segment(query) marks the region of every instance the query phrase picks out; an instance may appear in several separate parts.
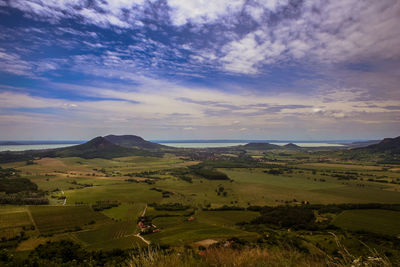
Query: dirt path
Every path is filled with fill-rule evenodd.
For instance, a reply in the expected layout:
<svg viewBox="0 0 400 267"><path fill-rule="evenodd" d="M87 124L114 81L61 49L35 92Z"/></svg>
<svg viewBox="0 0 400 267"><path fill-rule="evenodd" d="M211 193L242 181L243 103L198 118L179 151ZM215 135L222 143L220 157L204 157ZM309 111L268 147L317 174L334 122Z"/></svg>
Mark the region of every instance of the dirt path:
<svg viewBox="0 0 400 267"><path fill-rule="evenodd" d="M35 230L37 230L40 234L40 232L37 226L35 221L34 220L30 210L29 211L29 207L28 206L26 210L31 221L35 228Z"/></svg>
<svg viewBox="0 0 400 267"><path fill-rule="evenodd" d="M139 238L148 245L150 245L151 242L147 240L140 235L140 233L136 234L135 236Z"/></svg>
<svg viewBox="0 0 400 267"><path fill-rule="evenodd" d="M150 245L151 242L150 241L145 239L145 238L140 235L140 232L135 235L135 236L139 238L148 245ZM145 216L145 215L147 208L147 203L145 207L145 208L141 214L141 217Z"/></svg>
<svg viewBox="0 0 400 267"><path fill-rule="evenodd" d="M67 198L65 197L63 204L64 205L66 205ZM63 190L61 191L62 195L64 195L64 191Z"/></svg>
<svg viewBox="0 0 400 267"><path fill-rule="evenodd" d="M142 213L141 216L142 217L144 217L147 209L147 203L145 207L145 208Z"/></svg>

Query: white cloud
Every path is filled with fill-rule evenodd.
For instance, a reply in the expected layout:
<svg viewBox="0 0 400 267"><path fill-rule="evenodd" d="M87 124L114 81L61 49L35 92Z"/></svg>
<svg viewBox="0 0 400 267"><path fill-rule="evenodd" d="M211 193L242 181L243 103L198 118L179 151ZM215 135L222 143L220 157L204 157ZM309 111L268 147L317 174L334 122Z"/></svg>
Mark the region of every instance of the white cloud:
<svg viewBox="0 0 400 267"><path fill-rule="evenodd" d="M333 91L326 96L339 95L338 100L325 103L323 95L306 96L294 93L268 94L254 94L245 90L237 93L224 92L202 88L183 87L161 80L155 81L142 79L142 85L133 89L128 85L114 83L107 86L88 86L56 83L48 84L56 90L70 90L83 96L97 96L98 100L75 101L41 97L10 91L0 92L0 124L9 132L29 126L35 131L51 128L50 122L64 129L75 129L78 133L98 129L102 131L138 134L145 132L158 139L173 132L176 138L181 133L189 131L198 137L217 137L222 138L233 127L237 127L235 132L249 133L254 139L256 133L265 131L283 139L282 132L291 133L284 127L296 127L296 135L306 133L311 126L317 136L324 129L334 127L345 130L348 123L353 123L355 127L362 129L365 122L378 131L389 126L394 130L400 130L398 126L391 126L400 115L400 110L389 110L385 107L398 105L397 100L386 100L369 102L356 100L362 92L354 89L342 88L340 92ZM34 113L36 109L52 108L55 114ZM162 84L169 90L160 91L156 89Z"/></svg>
<svg viewBox="0 0 400 267"><path fill-rule="evenodd" d="M215 51L220 52L218 57L208 58L202 55L218 55L210 49L199 52L192 58L203 63L212 61L218 62L223 69L231 72L247 74L257 74L262 67L279 61L286 62L291 60L318 63L318 64L366 61L391 60L400 58L400 27L397 27L400 23L400 1L392 0L371 3L366 1L351 0L347 1L316 1L306 1L303 5L296 8L299 16L291 17L285 17L284 13L278 13L279 8L292 8L287 1L264 1L265 5L260 2L248 2L245 6L246 11L260 22L260 26L254 30L244 35L229 35L235 37L221 47L215 47ZM260 20L266 11L276 12L276 21L272 26ZM220 15L228 17L235 15L228 12ZM196 23L206 23L208 20L200 21ZM225 27L227 21L221 20ZM223 34L229 36L228 32ZM212 16L216 19L219 16ZM189 19L185 17L185 21Z"/></svg>
<svg viewBox="0 0 400 267"><path fill-rule="evenodd" d="M247 35L240 40L229 43L222 48L226 55L220 59L221 60L225 69L234 72L249 74L257 73L259 63L266 64L274 63L285 49L285 46L278 41L276 42L272 42L266 38L266 35L261 30Z"/></svg>
<svg viewBox="0 0 400 267"><path fill-rule="evenodd" d="M222 26L217 42L198 50L191 46L191 59L194 64L219 64L225 71L247 74L256 74L264 66L280 61L303 60L321 63L330 63L368 60L372 58L376 60L400 59L400 31L399 22L400 2L396 0L377 1L341 0L308 0L294 7L289 0L270 0L266 1L256 0L247 1L241 0L220 0L216 1L194 0L167 0L168 8L161 11L169 12L170 20L165 15L154 27L169 22L178 27L190 22L196 30L205 30L204 24L218 24ZM70 0L57 1L53 0L14 0L8 2L10 6L20 9L32 18L56 22L63 18L76 18L101 27L134 28L145 26L140 21L145 15L145 10L157 12L146 0L108 0L92 2L96 8L85 5L86 1ZM259 25L238 33L237 22L244 11L248 13ZM157 66L165 62L159 60L160 55L173 50L159 50L150 52L155 55L153 65ZM101 47L97 42L88 46ZM182 46L186 49L190 46Z"/></svg>
<svg viewBox="0 0 400 267"><path fill-rule="evenodd" d="M215 22L219 18L226 15L238 12L242 8L245 1L243 0L220 0L216 1L198 0L185 1L177 0L168 0L168 3L172 10L171 13L171 17L173 24L179 26L184 24L188 22L197 24L200 23L206 23Z"/></svg>
<svg viewBox="0 0 400 267"><path fill-rule="evenodd" d="M106 27L110 25L125 28L135 25L137 10L144 4L144 0L120 0L98 1L93 3L97 5L97 9L101 9L102 13L92 8L87 7L86 1L72 0L14 0L9 2L10 6L21 10L31 17L48 20L54 23L64 18L80 17L84 19L85 22L98 25L102 27ZM126 16L125 10L135 14L131 16Z"/></svg>
<svg viewBox="0 0 400 267"><path fill-rule="evenodd" d="M23 60L19 55L14 53L10 53L0 48L0 70L3 71L14 74L18 75L22 75L31 76L32 74L32 64L27 61Z"/></svg>

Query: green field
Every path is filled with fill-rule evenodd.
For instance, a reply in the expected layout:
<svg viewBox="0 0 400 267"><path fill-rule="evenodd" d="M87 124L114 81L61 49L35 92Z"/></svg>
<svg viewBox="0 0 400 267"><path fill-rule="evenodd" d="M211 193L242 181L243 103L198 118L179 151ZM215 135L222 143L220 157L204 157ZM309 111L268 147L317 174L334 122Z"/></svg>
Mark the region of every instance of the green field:
<svg viewBox="0 0 400 267"><path fill-rule="evenodd" d="M104 214L109 217L118 220L125 220L127 219L136 220L143 211L146 205L145 203L124 203L120 205L120 206L109 209L104 210L103 213Z"/></svg>
<svg viewBox="0 0 400 267"><path fill-rule="evenodd" d="M317 254L321 245L332 254L337 248L328 230L316 230L311 235L309 230L293 230L288 227L279 228L275 225L257 225L252 222L261 216L260 212L245 210L251 206L298 206L302 203L319 204L363 203L400 204L400 186L395 166L367 165L363 163L322 163L297 159L309 155L305 152L282 154L265 154L261 151L250 151L250 155L268 164L264 167L245 167L237 168L231 163L232 168L218 167L218 171L225 173L230 180L212 180L190 173L191 181L183 179L173 170L189 170L188 166L200 163L194 160L185 160L171 154L158 158L136 156L110 159L46 158L35 160L35 164L28 165L24 162L8 163L1 167L15 168L21 175L36 183L50 201L50 205L38 206L20 206L6 205L0 206L0 235L10 241L0 242L4 246L14 247L18 251L28 251L47 241L72 240L89 251L138 248L145 247L150 243L155 246L169 246L178 250L187 245L194 247L204 244L236 238L252 244L259 242L274 244L281 242L273 239L277 236L289 243L301 244ZM323 224L332 224L340 228L333 231L358 253L363 253L359 246L358 237L353 231L362 231L391 236L399 235L400 212L378 209L361 210L353 209L336 212L318 213L315 228L325 229ZM90 206L98 202L116 201L119 206L97 211ZM188 207L176 210L154 208L169 203L179 203ZM138 220L143 213L148 225L142 229L138 228ZM380 243L379 248L394 253L390 246ZM238 207L243 210L217 210L223 207ZM362 239L371 246L374 241ZM22 231L26 232L24 238L19 240ZM233 152L224 155L237 155ZM270 170L281 170L275 173ZM311 159L316 156L309 154Z"/></svg>
<svg viewBox="0 0 400 267"><path fill-rule="evenodd" d="M188 221L186 217L162 217L152 220L154 224L162 230L158 233L151 234L145 237L154 242L173 245L182 245L206 239L212 239L219 240L225 238L234 236L237 237L255 239L258 235L254 233L251 233L230 227L215 226L215 225L204 223L196 220L192 221Z"/></svg>
<svg viewBox="0 0 400 267"><path fill-rule="evenodd" d="M30 229L33 225L28 213L26 207L12 206L0 206L0 238L10 239L14 237L22 231L26 229Z"/></svg>
<svg viewBox="0 0 400 267"><path fill-rule="evenodd" d="M46 235L69 231L87 227L92 224L98 224L105 223L110 221L106 216L100 213L93 211L90 207L86 206L30 206L29 209L32 215L34 221L41 235Z"/></svg>
<svg viewBox="0 0 400 267"><path fill-rule="evenodd" d="M333 224L344 229L355 231L364 231L387 235L392 236L400 236L400 211L380 210L351 210L343 212L334 219Z"/></svg>
<svg viewBox="0 0 400 267"><path fill-rule="evenodd" d="M138 238L134 236L137 231L136 221L123 221L125 222L120 222L108 224L104 225L93 230L84 231L76 233L75 236L91 249L98 249L105 248L103 249L126 248L139 247L145 244Z"/></svg>
<svg viewBox="0 0 400 267"><path fill-rule="evenodd" d="M121 184L113 184L105 186L98 186L80 189L78 190L67 190L65 193L67 197L67 204L75 204L76 202L91 203L95 203L96 201L107 200L114 200L124 202L143 202L147 203L152 202L156 202L161 200L161 194L155 191L149 190L151 186L141 183L125 183Z"/></svg>
<svg viewBox="0 0 400 267"><path fill-rule="evenodd" d="M231 184L238 195L237 198L243 202L248 202L259 205L267 203L271 205L279 204L283 201L289 201L295 199L299 201L307 201L311 203L319 203L323 204L338 203L369 203L373 202L386 203L400 203L400 193L396 191L389 191L390 188L398 188L398 186L386 185L388 184L379 185L363 182L367 186L361 187L356 185L361 182L350 181L345 183L329 177L324 177L325 182L318 181L319 177L314 179L312 175L307 173L289 176L283 175L271 175L259 171L237 170L230 170L224 169L223 171L235 182Z"/></svg>
<svg viewBox="0 0 400 267"><path fill-rule="evenodd" d="M225 227L235 227L236 224L240 222L246 222L250 221L260 215L258 212L246 211L201 211L195 215L199 222L208 224L213 225L217 225Z"/></svg>

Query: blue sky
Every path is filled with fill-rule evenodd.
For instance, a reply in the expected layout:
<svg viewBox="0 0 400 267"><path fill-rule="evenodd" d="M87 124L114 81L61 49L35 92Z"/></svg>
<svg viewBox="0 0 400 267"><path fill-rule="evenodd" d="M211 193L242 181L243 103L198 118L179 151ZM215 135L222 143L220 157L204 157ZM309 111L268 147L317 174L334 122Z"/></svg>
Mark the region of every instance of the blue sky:
<svg viewBox="0 0 400 267"><path fill-rule="evenodd" d="M398 136L400 131L400 2L396 0L371 1L341 0L330 1L306 0L218 0L214 1L194 0L181 1L177 0L89 0L0 0L0 139L88 139L95 136L110 134L136 134L148 139L287 139L291 140L356 139L370 139Z"/></svg>

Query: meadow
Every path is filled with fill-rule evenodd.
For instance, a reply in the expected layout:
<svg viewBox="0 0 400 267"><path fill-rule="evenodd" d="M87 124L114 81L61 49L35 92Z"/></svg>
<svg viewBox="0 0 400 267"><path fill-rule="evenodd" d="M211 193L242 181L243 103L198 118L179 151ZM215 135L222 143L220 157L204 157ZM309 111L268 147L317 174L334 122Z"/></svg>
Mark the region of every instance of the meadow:
<svg viewBox="0 0 400 267"><path fill-rule="evenodd" d="M396 236L400 237L400 211L380 210L348 210L350 211L345 211L339 215L334 219L333 224L337 226L348 230L359 231L374 232L372 233L382 234L390 236Z"/></svg>

